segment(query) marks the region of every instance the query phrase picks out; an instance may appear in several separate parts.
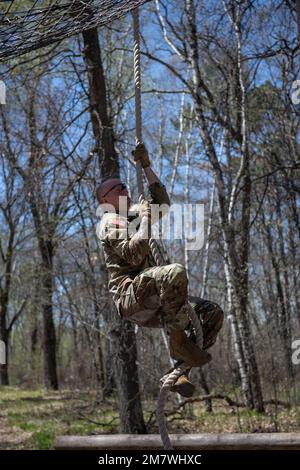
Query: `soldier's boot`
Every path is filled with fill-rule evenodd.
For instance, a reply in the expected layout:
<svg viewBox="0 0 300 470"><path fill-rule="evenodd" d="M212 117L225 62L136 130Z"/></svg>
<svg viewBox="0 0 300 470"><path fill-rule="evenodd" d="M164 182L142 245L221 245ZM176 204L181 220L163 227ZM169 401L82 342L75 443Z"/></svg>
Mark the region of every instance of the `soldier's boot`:
<svg viewBox="0 0 300 470"><path fill-rule="evenodd" d="M191 368L185 370L175 383L170 389L170 391L178 393L182 396L186 398L190 398L194 393L196 388L194 384L191 383L189 379L189 375ZM172 368L162 377L160 381L160 382L162 386L164 382L169 374L174 371L179 363Z"/></svg>
<svg viewBox="0 0 300 470"><path fill-rule="evenodd" d="M170 353L173 358L179 361L183 361L188 365L192 367L200 367L207 363L211 360L211 355L205 351L202 350L197 346L188 338L183 330L170 330Z"/></svg>
<svg viewBox="0 0 300 470"><path fill-rule="evenodd" d="M188 398L192 397L194 393L196 388L194 384L190 382L189 377L189 375L190 369L189 369L179 377L175 383L170 389L172 392L176 392L180 394L182 396L186 398Z"/></svg>

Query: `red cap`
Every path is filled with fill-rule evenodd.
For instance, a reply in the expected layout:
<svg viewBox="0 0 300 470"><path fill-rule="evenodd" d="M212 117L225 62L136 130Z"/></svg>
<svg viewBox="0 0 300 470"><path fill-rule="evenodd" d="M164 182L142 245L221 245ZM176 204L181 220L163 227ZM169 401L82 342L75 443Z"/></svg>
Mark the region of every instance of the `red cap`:
<svg viewBox="0 0 300 470"><path fill-rule="evenodd" d="M97 192L98 200L106 194L115 186L119 184L122 184L121 180L118 178L109 178L99 185Z"/></svg>

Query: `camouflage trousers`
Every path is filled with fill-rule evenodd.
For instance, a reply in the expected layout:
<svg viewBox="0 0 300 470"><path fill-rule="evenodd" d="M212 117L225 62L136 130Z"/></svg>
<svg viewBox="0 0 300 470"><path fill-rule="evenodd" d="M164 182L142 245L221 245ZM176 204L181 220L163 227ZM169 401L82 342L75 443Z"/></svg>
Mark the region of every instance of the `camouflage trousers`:
<svg viewBox="0 0 300 470"><path fill-rule="evenodd" d="M223 311L217 304L197 297L188 296L188 281L186 271L182 264L174 263L168 265L148 268L144 270L134 278L132 282L121 294L120 300L118 305L119 311L123 318L145 327L161 327L165 326L168 332L177 329L188 330L192 333L193 329L188 314L188 301L193 308L201 322L203 330L204 349L206 349L214 344L218 332L222 326L223 320Z"/></svg>

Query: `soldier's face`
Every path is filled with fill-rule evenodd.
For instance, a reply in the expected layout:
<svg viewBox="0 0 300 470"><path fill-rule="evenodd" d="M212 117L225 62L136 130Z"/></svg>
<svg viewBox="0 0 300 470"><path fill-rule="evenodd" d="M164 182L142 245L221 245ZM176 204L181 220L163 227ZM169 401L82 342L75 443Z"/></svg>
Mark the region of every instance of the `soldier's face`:
<svg viewBox="0 0 300 470"><path fill-rule="evenodd" d="M128 191L126 185L122 183L115 185L105 196L105 202L114 206L117 212L118 210L119 212L120 202L120 197L126 197L127 199L127 210L128 210L131 204L131 200L128 194Z"/></svg>

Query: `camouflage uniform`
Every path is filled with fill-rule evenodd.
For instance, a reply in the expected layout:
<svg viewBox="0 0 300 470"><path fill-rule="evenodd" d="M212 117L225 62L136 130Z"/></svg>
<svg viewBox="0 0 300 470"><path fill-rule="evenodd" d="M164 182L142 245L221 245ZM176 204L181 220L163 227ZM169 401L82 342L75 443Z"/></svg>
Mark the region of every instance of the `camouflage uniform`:
<svg viewBox="0 0 300 470"><path fill-rule="evenodd" d="M203 327L204 346L205 350L214 343L218 332L222 325L223 317L223 312L217 304L195 297L188 297L188 281L185 269L182 265L175 263L157 267L151 255L148 240L139 237L139 230L131 236L127 236L128 219L119 215L107 213L103 217L97 235L101 240L104 250L106 264L110 275L109 289L112 294L119 313L124 318L141 326L150 327L160 327L164 324L169 332L173 329L192 329L187 313L187 301L189 300L200 319ZM169 198L165 188L159 181L150 185L149 189L151 198L149 202L153 204L170 204Z"/></svg>

